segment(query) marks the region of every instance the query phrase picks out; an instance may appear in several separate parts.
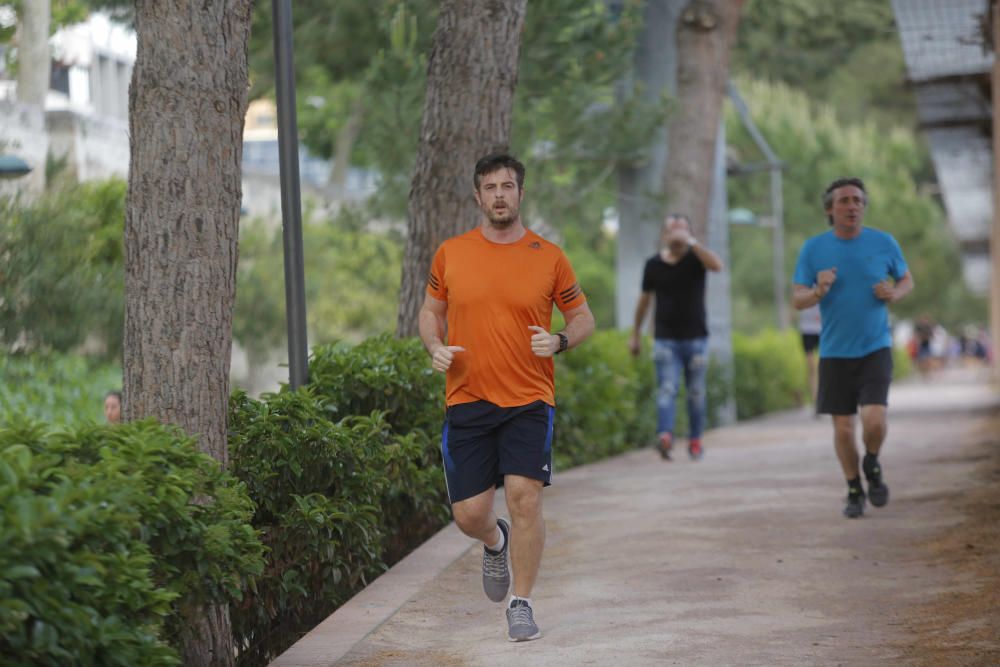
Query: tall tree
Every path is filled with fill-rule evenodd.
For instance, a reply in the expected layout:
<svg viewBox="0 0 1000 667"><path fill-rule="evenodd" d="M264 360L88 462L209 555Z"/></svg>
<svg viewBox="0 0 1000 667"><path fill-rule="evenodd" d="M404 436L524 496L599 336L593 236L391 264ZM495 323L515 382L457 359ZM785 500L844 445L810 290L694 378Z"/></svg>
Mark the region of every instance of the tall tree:
<svg viewBox="0 0 1000 667"><path fill-rule="evenodd" d="M124 379L125 419L132 420L151 416L198 436L200 449L227 465L227 412L241 186L242 131L247 104L248 75L247 52L252 6L251 0L224 0L212 3L166 2L136 2L135 20L138 44L129 102L131 146L125 234L126 292L124 347ZM235 660L226 605L185 609L187 623L182 652L184 665L230 665Z"/></svg>
<svg viewBox="0 0 1000 667"><path fill-rule="evenodd" d="M509 146L513 101L517 78L518 57L527 1L471 3L461 0L445 0L441 4L428 65L427 88L414 173L408 204L408 234L403 266L397 327L398 336L416 335L419 308L423 301L425 281L434 251L442 241L475 225L477 209L472 194L472 166L479 157L491 151L504 150Z"/></svg>
<svg viewBox="0 0 1000 667"><path fill-rule="evenodd" d="M25 104L43 106L49 85L50 73L49 34L51 18L50 0L25 0L21 12L18 44L19 64L17 80L19 101Z"/></svg>
<svg viewBox="0 0 1000 667"><path fill-rule="evenodd" d="M736 36L743 0L691 0L681 14L677 28L677 107L669 122L667 162L664 175L664 188L669 209L689 214L696 236L705 238L713 178L713 158L729 73L730 55Z"/></svg>
<svg viewBox="0 0 1000 667"><path fill-rule="evenodd" d="M640 291L644 262L656 250L663 216L663 176L667 154L667 136L665 123L649 134L647 151L642 160L622 160L618 170L618 202L619 225L616 252L616 327L631 328ZM645 3L642 25L635 48L633 65L629 74L620 84L618 93L620 104L625 104L636 88L648 104L663 107L665 99L674 95L676 90L677 58L676 40L661 37L676 30L679 16L688 0L649 0Z"/></svg>

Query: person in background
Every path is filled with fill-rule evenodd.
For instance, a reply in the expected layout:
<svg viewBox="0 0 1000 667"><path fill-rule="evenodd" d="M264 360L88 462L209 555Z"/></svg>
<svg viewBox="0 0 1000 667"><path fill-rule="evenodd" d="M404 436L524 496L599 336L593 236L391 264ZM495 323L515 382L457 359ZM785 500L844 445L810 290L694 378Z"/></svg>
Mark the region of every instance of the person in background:
<svg viewBox="0 0 1000 667"><path fill-rule="evenodd" d="M816 410L816 401L818 386L818 350L822 323L819 305L817 305L801 310L799 314L799 330L806 362L807 381L810 392L810 399L812 407Z"/></svg>
<svg viewBox="0 0 1000 667"><path fill-rule="evenodd" d="M893 368L892 343L888 306L907 296L913 288L914 282L898 243L891 234L862 225L868 201L863 180L856 178L844 178L833 181L823 193L822 201L831 229L807 240L802 246L794 273L792 303L799 311L820 303L822 322L817 407L819 414L832 414L835 450L849 488L843 515L849 518L862 517L867 495L861 484L860 471L864 472L868 487L867 497L875 507L885 506L890 498L879 457L887 432L887 406ZM860 415L865 453L863 461L859 460L855 430L858 411Z"/></svg>
<svg viewBox="0 0 1000 667"><path fill-rule="evenodd" d="M107 422L111 424L116 424L121 421L122 399L122 392L117 390L112 390L107 392L104 398L104 415Z"/></svg>
<svg viewBox="0 0 1000 667"><path fill-rule="evenodd" d="M634 356L640 353L641 329L651 302L655 299L653 358L657 375L658 449L663 459L670 460L673 443L676 401L680 386L680 377L683 372L687 395L689 438L688 452L691 459L700 460L704 451L701 440L706 416L706 379L708 364L708 332L705 299L707 271L720 271L724 265L718 255L697 241L693 235L690 220L685 214L668 214L662 226L660 251L646 261L629 349Z"/></svg>

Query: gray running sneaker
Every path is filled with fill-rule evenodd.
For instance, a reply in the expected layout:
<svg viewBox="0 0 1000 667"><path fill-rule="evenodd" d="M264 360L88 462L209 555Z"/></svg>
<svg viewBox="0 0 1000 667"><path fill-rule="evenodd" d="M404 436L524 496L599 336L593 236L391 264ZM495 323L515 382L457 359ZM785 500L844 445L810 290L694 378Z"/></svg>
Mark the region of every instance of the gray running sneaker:
<svg viewBox="0 0 1000 667"><path fill-rule="evenodd" d="M506 597L510 584L509 554L510 526L505 519L499 518L497 523L504 536L504 546L500 552L493 552L484 546L483 563L483 573L482 577L484 590L488 598L494 602L502 602Z"/></svg>
<svg viewBox="0 0 1000 667"><path fill-rule="evenodd" d="M866 501L865 494L859 489L849 488L849 492L847 498L845 507L843 511L844 516L848 518L858 518L863 516Z"/></svg>
<svg viewBox="0 0 1000 667"><path fill-rule="evenodd" d="M539 629L533 618L533 612L531 607L526 601L518 599L512 601L506 612L509 629L509 641L515 642L528 641L539 638L541 634Z"/></svg>
<svg viewBox="0 0 1000 667"><path fill-rule="evenodd" d="M883 507L889 502L889 488L885 483L882 474L882 470L877 458L869 456L865 456L864 466L864 470L868 486L868 498L873 506L878 507Z"/></svg>

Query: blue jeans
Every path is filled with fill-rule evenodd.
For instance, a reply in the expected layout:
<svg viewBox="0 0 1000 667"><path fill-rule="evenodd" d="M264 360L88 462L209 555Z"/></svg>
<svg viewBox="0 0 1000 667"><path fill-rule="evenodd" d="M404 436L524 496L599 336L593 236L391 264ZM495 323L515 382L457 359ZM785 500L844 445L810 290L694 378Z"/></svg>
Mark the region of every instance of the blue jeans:
<svg viewBox="0 0 1000 667"><path fill-rule="evenodd" d="M687 397L687 404L689 423L689 437L693 439L700 438L704 429L706 412L706 379L708 363L707 346L707 337L691 339L654 339L653 356L657 379L657 390L658 434L668 433L673 434L676 411L676 399L680 385L680 375L683 368Z"/></svg>

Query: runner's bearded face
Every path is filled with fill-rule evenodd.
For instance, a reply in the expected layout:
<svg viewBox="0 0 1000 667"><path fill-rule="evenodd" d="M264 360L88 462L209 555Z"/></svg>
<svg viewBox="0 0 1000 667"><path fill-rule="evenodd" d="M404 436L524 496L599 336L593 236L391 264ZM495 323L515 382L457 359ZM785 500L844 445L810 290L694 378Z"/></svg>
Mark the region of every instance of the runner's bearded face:
<svg viewBox="0 0 1000 667"><path fill-rule="evenodd" d="M519 217L520 202L523 195L517 184L516 175L511 169L505 168L482 176L476 196L477 202L484 214L493 226L501 229L509 227L517 221Z"/></svg>

